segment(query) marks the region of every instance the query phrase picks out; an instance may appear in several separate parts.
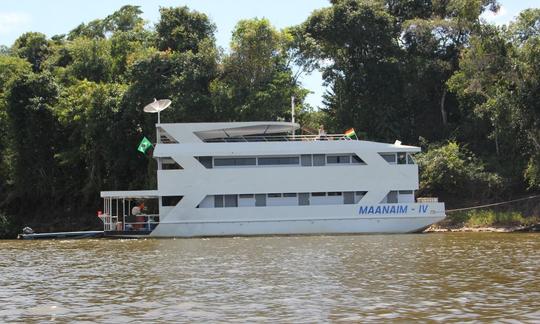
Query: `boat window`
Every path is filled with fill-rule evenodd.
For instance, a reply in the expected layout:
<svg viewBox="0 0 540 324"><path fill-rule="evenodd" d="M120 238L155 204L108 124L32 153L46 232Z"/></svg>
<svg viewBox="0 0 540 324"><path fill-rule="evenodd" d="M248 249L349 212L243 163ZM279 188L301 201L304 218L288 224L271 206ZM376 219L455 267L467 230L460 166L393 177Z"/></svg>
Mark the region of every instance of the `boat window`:
<svg viewBox="0 0 540 324"><path fill-rule="evenodd" d="M282 196L281 193L269 193L268 196L268 198L280 198Z"/></svg>
<svg viewBox="0 0 540 324"><path fill-rule="evenodd" d="M325 155L323 154L314 154L313 157L313 166L324 166L325 164Z"/></svg>
<svg viewBox="0 0 540 324"><path fill-rule="evenodd" d="M241 166L252 165L256 165L256 158L214 158L214 165L217 166Z"/></svg>
<svg viewBox="0 0 540 324"><path fill-rule="evenodd" d="M210 156L199 156L198 158L197 156L198 161L206 168L211 168L213 167L212 162L212 157Z"/></svg>
<svg viewBox="0 0 540 324"><path fill-rule="evenodd" d="M344 204L354 204L355 202L354 196L354 192L344 192L343 195L344 200Z"/></svg>
<svg viewBox="0 0 540 324"><path fill-rule="evenodd" d="M365 164L363 165L367 164L359 157L355 154L352 154L352 163L355 164Z"/></svg>
<svg viewBox="0 0 540 324"><path fill-rule="evenodd" d="M399 194L413 194L413 190L401 190L400 189Z"/></svg>
<svg viewBox="0 0 540 324"><path fill-rule="evenodd" d="M259 157L258 160L258 165L290 165L299 164L299 157Z"/></svg>
<svg viewBox="0 0 540 324"><path fill-rule="evenodd" d="M266 206L266 194L255 194L255 206L259 207L264 206Z"/></svg>
<svg viewBox="0 0 540 324"><path fill-rule="evenodd" d="M172 206L176 206L183 196L162 196L162 206L168 206L168 207Z"/></svg>
<svg viewBox="0 0 540 324"><path fill-rule="evenodd" d="M161 163L161 169L164 170L168 170L183 169L178 163L171 158L162 158L160 159Z"/></svg>
<svg viewBox="0 0 540 324"><path fill-rule="evenodd" d="M298 196L299 205L302 206L309 205L309 193L299 193Z"/></svg>
<svg viewBox="0 0 540 324"><path fill-rule="evenodd" d="M254 198L254 194L241 194L240 193L239 198L247 199L248 198Z"/></svg>
<svg viewBox="0 0 540 324"><path fill-rule="evenodd" d="M387 195L381 202L382 203L397 203L398 201L398 192L396 191L390 191Z"/></svg>
<svg viewBox="0 0 540 324"><path fill-rule="evenodd" d="M411 154L407 154L407 163L410 164L416 164L414 159L413 158Z"/></svg>
<svg viewBox="0 0 540 324"><path fill-rule="evenodd" d="M222 195L215 195L214 198L214 206L215 208L219 208L224 206L224 196Z"/></svg>
<svg viewBox="0 0 540 324"><path fill-rule="evenodd" d="M304 166L312 166L312 155L301 155L301 165Z"/></svg>
<svg viewBox="0 0 540 324"><path fill-rule="evenodd" d="M342 194L342 192L328 192L328 194L326 195L331 196L341 196Z"/></svg>
<svg viewBox="0 0 540 324"><path fill-rule="evenodd" d="M406 153L404 152L399 152L397 155L397 160L398 164L406 164Z"/></svg>
<svg viewBox="0 0 540 324"><path fill-rule="evenodd" d="M238 196L236 195L224 195L224 196L225 207L238 207Z"/></svg>
<svg viewBox="0 0 540 324"><path fill-rule="evenodd" d="M283 197L295 197L298 195L295 193L285 193L284 192Z"/></svg>
<svg viewBox="0 0 540 324"><path fill-rule="evenodd" d="M313 197L322 197L326 196L326 192L315 192L311 194Z"/></svg>
<svg viewBox="0 0 540 324"><path fill-rule="evenodd" d="M349 164L350 162L350 156L348 155L331 155L327 156L327 163L330 164Z"/></svg>
<svg viewBox="0 0 540 324"><path fill-rule="evenodd" d="M396 161L396 154L394 153L379 153L381 157L389 163L395 163Z"/></svg>

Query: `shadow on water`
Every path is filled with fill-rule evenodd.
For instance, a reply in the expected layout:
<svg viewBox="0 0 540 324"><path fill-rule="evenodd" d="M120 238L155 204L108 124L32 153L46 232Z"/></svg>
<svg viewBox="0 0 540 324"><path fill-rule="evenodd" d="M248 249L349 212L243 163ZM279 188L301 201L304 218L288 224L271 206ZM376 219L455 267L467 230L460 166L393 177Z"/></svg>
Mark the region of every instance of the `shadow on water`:
<svg viewBox="0 0 540 324"><path fill-rule="evenodd" d="M165 322L170 321L309 322L342 320L359 321L429 320L444 321L515 319L521 321L540 320L540 236L535 234L453 233L441 235L392 235L326 236L137 240L15 241L0 241L0 305L0 320L4 322L44 320L69 320L113 322L140 321Z"/></svg>

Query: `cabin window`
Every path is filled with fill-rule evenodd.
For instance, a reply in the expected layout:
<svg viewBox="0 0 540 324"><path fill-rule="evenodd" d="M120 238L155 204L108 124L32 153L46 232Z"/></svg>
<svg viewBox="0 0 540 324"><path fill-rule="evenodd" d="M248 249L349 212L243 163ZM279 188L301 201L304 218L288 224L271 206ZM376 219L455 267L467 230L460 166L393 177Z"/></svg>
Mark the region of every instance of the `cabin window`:
<svg viewBox="0 0 540 324"><path fill-rule="evenodd" d="M398 191L390 191L381 202L382 203L397 203L398 201Z"/></svg>
<svg viewBox="0 0 540 324"><path fill-rule="evenodd" d="M254 195L252 194L240 194L239 197L240 198L246 199L249 198L254 198Z"/></svg>
<svg viewBox="0 0 540 324"><path fill-rule="evenodd" d="M162 206L167 207L176 206L183 196L162 196Z"/></svg>
<svg viewBox="0 0 540 324"><path fill-rule="evenodd" d="M214 164L216 167L219 166L241 166L256 165L256 158L214 158Z"/></svg>
<svg viewBox="0 0 540 324"><path fill-rule="evenodd" d="M324 166L325 164L325 155L323 154L314 154L313 157L313 166Z"/></svg>
<svg viewBox="0 0 540 324"><path fill-rule="evenodd" d="M183 169L178 163L171 158L162 158L160 159L161 163L161 169L164 170L168 170Z"/></svg>
<svg viewBox="0 0 540 324"><path fill-rule="evenodd" d="M295 197L298 195L295 193L285 193L284 192L283 197L287 198L288 197Z"/></svg>
<svg viewBox="0 0 540 324"><path fill-rule="evenodd" d="M331 196L342 196L342 192L328 192L328 194L326 195Z"/></svg>
<svg viewBox="0 0 540 324"><path fill-rule="evenodd" d="M312 156L310 155L301 155L301 166L312 166Z"/></svg>
<svg viewBox="0 0 540 324"><path fill-rule="evenodd" d="M404 152L399 152L397 155L397 163L400 164L406 164L406 153Z"/></svg>
<svg viewBox="0 0 540 324"><path fill-rule="evenodd" d="M359 157L355 154L352 154L352 161L350 161L354 164L365 164L363 165L367 164Z"/></svg>
<svg viewBox="0 0 540 324"><path fill-rule="evenodd" d="M310 205L309 204L309 193L299 193L298 196L298 201L300 206Z"/></svg>
<svg viewBox="0 0 540 324"><path fill-rule="evenodd" d="M298 165L299 163L299 157L259 157L258 160L258 165L294 165L294 164Z"/></svg>
<svg viewBox="0 0 540 324"><path fill-rule="evenodd" d="M350 164L350 155L329 155L331 156L327 156L327 163L330 164Z"/></svg>
<svg viewBox="0 0 540 324"><path fill-rule="evenodd" d="M324 197L326 196L326 192L315 192L311 194L313 195L311 196L316 197Z"/></svg>
<svg viewBox="0 0 540 324"><path fill-rule="evenodd" d="M343 195L344 204L354 204L355 202L354 196L354 192L344 192Z"/></svg>
<svg viewBox="0 0 540 324"><path fill-rule="evenodd" d="M266 194L255 194L255 206L259 206L258 207L262 206L266 206Z"/></svg>
<svg viewBox="0 0 540 324"><path fill-rule="evenodd" d="M355 194L355 203L357 203L364 197L367 192L365 191L356 191Z"/></svg>
<svg viewBox="0 0 540 324"><path fill-rule="evenodd" d="M216 208L220 208L224 206L224 196L222 195L215 195L214 198L214 207Z"/></svg>
<svg viewBox="0 0 540 324"><path fill-rule="evenodd" d="M391 164L395 164L396 162L396 154L394 153L380 153L380 156L386 161Z"/></svg>
<svg viewBox="0 0 540 324"><path fill-rule="evenodd" d="M280 193L269 193L268 196L268 198L278 198L282 197L282 194Z"/></svg>
<svg viewBox="0 0 540 324"><path fill-rule="evenodd" d="M208 169L213 167L212 158L211 156L200 156L196 158L198 159L198 160L205 168L209 168Z"/></svg>
<svg viewBox="0 0 540 324"><path fill-rule="evenodd" d="M238 207L238 196L236 195L224 195L224 207Z"/></svg>
<svg viewBox="0 0 540 324"><path fill-rule="evenodd" d="M407 154L407 163L410 164L416 164L411 154Z"/></svg>

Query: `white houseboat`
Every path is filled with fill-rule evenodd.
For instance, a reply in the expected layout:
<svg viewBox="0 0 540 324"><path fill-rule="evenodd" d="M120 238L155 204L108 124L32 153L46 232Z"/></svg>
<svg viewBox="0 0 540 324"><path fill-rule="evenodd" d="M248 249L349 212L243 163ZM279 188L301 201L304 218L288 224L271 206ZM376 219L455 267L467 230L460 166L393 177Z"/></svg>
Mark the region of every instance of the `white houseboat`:
<svg viewBox="0 0 540 324"><path fill-rule="evenodd" d="M282 122L176 123L157 123L157 142L152 156L157 160L157 189L145 191L101 191L105 209L101 215L106 235L127 236L177 237L358 233L399 233L416 232L446 217L444 205L433 198L415 198L415 192L418 188L418 168L411 154L421 151L419 147L402 145L398 142L390 144L351 139L342 134L321 136L292 135L299 127L297 123ZM132 207L145 201L145 209Z"/></svg>

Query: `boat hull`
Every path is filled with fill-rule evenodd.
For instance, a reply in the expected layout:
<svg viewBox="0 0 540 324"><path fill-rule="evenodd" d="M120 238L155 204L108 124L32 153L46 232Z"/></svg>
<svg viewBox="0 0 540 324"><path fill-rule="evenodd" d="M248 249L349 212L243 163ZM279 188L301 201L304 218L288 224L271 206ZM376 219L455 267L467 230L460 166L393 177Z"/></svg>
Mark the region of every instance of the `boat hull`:
<svg viewBox="0 0 540 324"><path fill-rule="evenodd" d="M238 210L244 208L236 208L236 214L231 210L225 210L219 215L209 216L199 210L191 217L185 217L178 219L170 215L151 232L149 236L160 237L194 237L227 236L276 235L331 234L343 234L354 233L359 234L382 233L405 233L416 232L445 218L443 203L434 203L422 205L418 204L398 205L405 209L406 213L379 213L384 209L370 206L339 206L332 209L325 206L311 207L311 214L307 213L306 207L294 207L254 208L246 213L259 211L259 214L242 215L246 212ZM221 211L213 209L214 214ZM392 206L389 204L378 207ZM425 206L423 210L417 207ZM334 214L339 216L327 216Z"/></svg>

